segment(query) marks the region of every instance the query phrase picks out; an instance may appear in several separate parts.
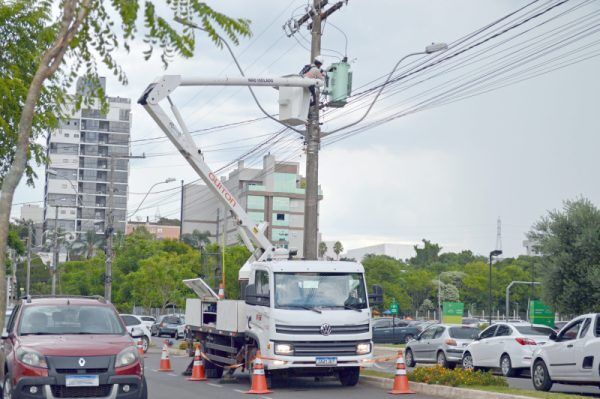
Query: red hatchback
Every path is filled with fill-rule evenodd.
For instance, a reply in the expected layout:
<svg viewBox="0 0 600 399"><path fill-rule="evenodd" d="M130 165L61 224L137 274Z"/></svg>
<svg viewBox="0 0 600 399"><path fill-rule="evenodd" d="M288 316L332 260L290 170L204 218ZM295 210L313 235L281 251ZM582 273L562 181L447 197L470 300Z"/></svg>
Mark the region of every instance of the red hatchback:
<svg viewBox="0 0 600 399"><path fill-rule="evenodd" d="M67 297L44 297L24 300L14 308L2 337L2 349L0 353L3 398L90 398L146 399L148 394L143 371L143 361L140 357L134 343L113 306L101 298Z"/></svg>

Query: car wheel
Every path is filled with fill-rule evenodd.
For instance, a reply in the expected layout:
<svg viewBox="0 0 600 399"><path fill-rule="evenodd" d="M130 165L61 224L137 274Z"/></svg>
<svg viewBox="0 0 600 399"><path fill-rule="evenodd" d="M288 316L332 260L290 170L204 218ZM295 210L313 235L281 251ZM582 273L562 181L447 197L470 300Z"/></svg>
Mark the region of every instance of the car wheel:
<svg viewBox="0 0 600 399"><path fill-rule="evenodd" d="M143 351L145 354L148 350L150 345L150 340L147 336L143 336L142 339L142 345Z"/></svg>
<svg viewBox="0 0 600 399"><path fill-rule="evenodd" d="M443 351L439 351L437 354L437 364L442 367L447 368L448 368L448 363L445 355Z"/></svg>
<svg viewBox="0 0 600 399"><path fill-rule="evenodd" d="M344 386L354 386L358 383L360 375L360 367L352 367L350 368L346 368L339 372L339 379L340 383Z"/></svg>
<svg viewBox="0 0 600 399"><path fill-rule="evenodd" d="M2 398L5 399L13 399L12 390L12 380L11 376L7 373L5 376L2 386Z"/></svg>
<svg viewBox="0 0 600 399"><path fill-rule="evenodd" d="M462 359L462 365L463 369L468 370L475 371L475 368L473 364L473 359L471 354L469 353L471 352L465 352Z"/></svg>
<svg viewBox="0 0 600 399"><path fill-rule="evenodd" d="M142 387L140 393L139 399L148 399L148 392L147 383L145 377L143 377L142 380Z"/></svg>
<svg viewBox="0 0 600 399"><path fill-rule="evenodd" d="M406 366L409 367L414 367L416 364L413 354L411 349L406 349L404 356Z"/></svg>
<svg viewBox="0 0 600 399"><path fill-rule="evenodd" d="M504 353L501 357L500 362L500 368L503 376L508 377L513 377L517 375L517 369L516 371L513 367L512 369L512 363L509 355Z"/></svg>
<svg viewBox="0 0 600 399"><path fill-rule="evenodd" d="M405 336L402 342L402 343L406 344L410 341L414 339L414 335L410 334L409 334L405 335Z"/></svg>
<svg viewBox="0 0 600 399"><path fill-rule="evenodd" d="M534 364L532 376L532 382L535 389L541 391L548 391L552 388L553 383L549 376L547 368L543 360L537 360Z"/></svg>

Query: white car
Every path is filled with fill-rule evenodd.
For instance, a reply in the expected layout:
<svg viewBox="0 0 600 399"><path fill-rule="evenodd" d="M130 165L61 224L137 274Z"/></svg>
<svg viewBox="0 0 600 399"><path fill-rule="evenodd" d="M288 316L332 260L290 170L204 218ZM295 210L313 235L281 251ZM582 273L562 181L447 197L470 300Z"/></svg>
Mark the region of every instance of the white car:
<svg viewBox="0 0 600 399"><path fill-rule="evenodd" d="M549 391L554 383L586 385L600 385L600 375L598 371L600 367L600 313L581 315L572 320L557 333L551 335L547 344L534 350L531 372L532 381L536 390Z"/></svg>
<svg viewBox="0 0 600 399"><path fill-rule="evenodd" d="M129 334L132 332L135 327L142 330L144 334L142 337L142 342L144 353L146 353L149 348L151 340L151 335L149 327L142 322L140 316L128 314L119 314L124 323Z"/></svg>
<svg viewBox="0 0 600 399"><path fill-rule="evenodd" d="M141 323L148 327L149 331L154 323L156 323L156 319L154 317L150 316L138 316L138 318L143 322Z"/></svg>
<svg viewBox="0 0 600 399"><path fill-rule="evenodd" d="M545 344L554 330L547 326L525 323L511 323L499 322L489 327L480 333L477 339L467 346L462 357L462 364L464 369L484 369L499 368L504 376L509 377L517 376L524 369L531 368L533 351L537 346Z"/></svg>

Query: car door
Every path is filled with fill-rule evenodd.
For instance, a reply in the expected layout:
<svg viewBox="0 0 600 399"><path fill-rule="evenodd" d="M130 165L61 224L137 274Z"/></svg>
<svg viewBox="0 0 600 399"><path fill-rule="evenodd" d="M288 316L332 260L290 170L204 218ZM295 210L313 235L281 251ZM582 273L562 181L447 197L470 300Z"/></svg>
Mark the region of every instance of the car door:
<svg viewBox="0 0 600 399"><path fill-rule="evenodd" d="M373 338L376 343L392 343L391 319L380 319L375 322L373 328Z"/></svg>
<svg viewBox="0 0 600 399"><path fill-rule="evenodd" d="M576 369L576 362L574 346L574 342L578 336L585 318L580 318L574 320L562 329L553 343L543 348L548 363L547 367L552 378L562 378L567 377L573 373L572 369Z"/></svg>
<svg viewBox="0 0 600 399"><path fill-rule="evenodd" d="M471 343L468 348L473 360L473 365L476 367L494 367L489 363L490 353L489 346L498 326L499 325L492 325L486 329L479 335L479 339Z"/></svg>
<svg viewBox="0 0 600 399"><path fill-rule="evenodd" d="M508 325L499 323L494 336L489 339L485 351L486 356L484 360L485 364L489 367L499 367L500 363L500 356L504 351L508 351L512 343L508 341L512 333L512 328Z"/></svg>
<svg viewBox="0 0 600 399"><path fill-rule="evenodd" d="M430 359L431 345L430 341L434 336L437 328L438 327L434 325L424 330L420 335L416 341L411 344L411 346L413 349L413 355L415 360L425 362L431 361Z"/></svg>
<svg viewBox="0 0 600 399"><path fill-rule="evenodd" d="M594 360L595 355L594 351L590 351L586 344L590 340L594 337L594 333L592 327L592 317L586 317L583 322L576 339L572 341L574 355L575 359L576 367L566 370L569 376L582 380L586 380L589 375L591 377L594 372L593 367L595 359Z"/></svg>
<svg viewBox="0 0 600 399"><path fill-rule="evenodd" d="M437 362L437 355L438 349L442 348L443 340L446 338L443 338L446 327L442 326L436 326L434 333L432 337L429 342L430 347L426 354L427 356L427 360L433 362Z"/></svg>

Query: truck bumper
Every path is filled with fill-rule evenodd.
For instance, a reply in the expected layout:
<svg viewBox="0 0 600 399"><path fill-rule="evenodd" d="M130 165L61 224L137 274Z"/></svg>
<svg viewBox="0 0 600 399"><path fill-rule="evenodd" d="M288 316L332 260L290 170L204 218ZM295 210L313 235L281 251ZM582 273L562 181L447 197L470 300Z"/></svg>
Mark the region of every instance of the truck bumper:
<svg viewBox="0 0 600 399"><path fill-rule="evenodd" d="M316 357L278 356L279 355L270 356L266 359L263 360L266 369L271 370L294 369L298 369L297 372L301 373L303 370L310 369L316 372L316 375L322 375L331 374L337 371L341 368L352 367L359 367L368 365L369 361L372 357L372 353L366 355L337 357L337 364L333 366L329 365L325 366L318 366L316 363ZM318 372L320 370L323 372Z"/></svg>

